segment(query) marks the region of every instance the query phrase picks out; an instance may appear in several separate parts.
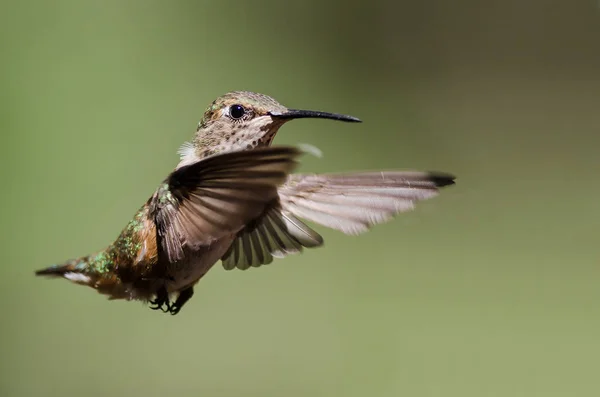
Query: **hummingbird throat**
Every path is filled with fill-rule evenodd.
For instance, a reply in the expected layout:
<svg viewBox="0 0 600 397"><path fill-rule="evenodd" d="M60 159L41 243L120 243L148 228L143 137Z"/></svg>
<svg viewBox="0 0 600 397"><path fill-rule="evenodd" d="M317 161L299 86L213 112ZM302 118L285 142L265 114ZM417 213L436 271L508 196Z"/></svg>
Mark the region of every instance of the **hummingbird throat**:
<svg viewBox="0 0 600 397"><path fill-rule="evenodd" d="M270 146L275 136L283 122L269 119L270 120L257 120L253 122L245 124L239 123L235 124L223 123L217 122L210 126L198 130L192 142L187 142L182 145L178 152L180 156L181 162L178 167L196 162L206 157L221 153L235 151L252 150L257 148Z"/></svg>

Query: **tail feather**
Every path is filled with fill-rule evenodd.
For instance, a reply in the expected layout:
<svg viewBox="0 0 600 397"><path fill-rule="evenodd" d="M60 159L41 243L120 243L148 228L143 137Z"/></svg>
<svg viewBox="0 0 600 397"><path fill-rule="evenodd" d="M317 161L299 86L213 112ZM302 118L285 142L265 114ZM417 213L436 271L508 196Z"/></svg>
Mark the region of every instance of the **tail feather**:
<svg viewBox="0 0 600 397"><path fill-rule="evenodd" d="M133 299L137 297L131 289L126 287L122 282L119 276L113 272L107 271L106 267L109 259L105 250L101 252L87 256L70 260L62 264L55 265L35 271L35 276L44 276L54 278L63 278L80 285L88 286L96 290L102 294L108 295L110 299Z"/></svg>
<svg viewBox="0 0 600 397"><path fill-rule="evenodd" d="M54 265L43 269L37 270L35 273L36 276L61 277L79 284L88 285L92 282L93 277L88 270L88 262L84 260L84 257L79 259L71 260L63 264Z"/></svg>
<svg viewBox="0 0 600 397"><path fill-rule="evenodd" d="M55 265L42 269L36 271L35 274L37 276L49 276L60 277L64 276L65 273L72 271L72 266L71 266L67 264L62 264L64 265Z"/></svg>

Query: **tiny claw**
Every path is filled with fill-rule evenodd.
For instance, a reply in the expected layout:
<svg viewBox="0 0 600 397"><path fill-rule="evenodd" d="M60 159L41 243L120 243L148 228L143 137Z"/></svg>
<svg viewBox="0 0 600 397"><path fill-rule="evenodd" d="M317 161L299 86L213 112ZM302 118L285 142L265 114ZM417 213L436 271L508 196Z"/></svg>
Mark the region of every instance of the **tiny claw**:
<svg viewBox="0 0 600 397"><path fill-rule="evenodd" d="M165 313L170 312L171 310L171 305L169 301L168 295L165 289L162 289L157 292L155 299L149 301L150 309L155 310L160 310Z"/></svg>
<svg viewBox="0 0 600 397"><path fill-rule="evenodd" d="M152 310L156 310L160 309L161 305L160 306L157 299L153 300L149 300L148 304L149 303L151 306L148 307Z"/></svg>
<svg viewBox="0 0 600 397"><path fill-rule="evenodd" d="M187 301L192 297L194 292L192 287L190 287L180 292L178 297L172 305L170 311L170 315L174 315L178 314Z"/></svg>

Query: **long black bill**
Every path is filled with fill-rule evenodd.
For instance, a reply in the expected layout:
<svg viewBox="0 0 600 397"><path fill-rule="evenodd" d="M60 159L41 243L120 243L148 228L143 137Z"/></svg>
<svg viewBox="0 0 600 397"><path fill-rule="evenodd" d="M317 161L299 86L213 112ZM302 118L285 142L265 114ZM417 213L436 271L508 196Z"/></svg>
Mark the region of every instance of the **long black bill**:
<svg viewBox="0 0 600 397"><path fill-rule="evenodd" d="M347 115L338 114L316 111L302 110L292 109L288 109L284 113L271 112L270 115L277 118L284 119L309 118L323 118L336 120L348 122L361 122L361 120L355 117Z"/></svg>

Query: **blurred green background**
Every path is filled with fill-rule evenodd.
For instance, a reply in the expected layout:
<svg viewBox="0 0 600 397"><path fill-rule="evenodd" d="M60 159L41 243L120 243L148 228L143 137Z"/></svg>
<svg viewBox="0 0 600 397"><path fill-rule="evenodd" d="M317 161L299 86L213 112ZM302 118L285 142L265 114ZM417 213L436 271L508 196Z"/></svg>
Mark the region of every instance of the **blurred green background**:
<svg viewBox="0 0 600 397"><path fill-rule="evenodd" d="M0 84L2 253L1 280L0 396L443 396L600 396L600 177L600 8L595 1L383 1L219 2L146 0L142 1L106 1L2 2ZM193 299L177 317L155 313L139 303L111 302L91 290L62 281L34 278L33 270L100 249L111 241L177 162L178 145L191 138L204 109L216 97L230 90L252 90L272 95L287 106L346 113L360 117L365 123L354 125L321 120L299 120L283 127L276 144L310 143L324 151L324 158L304 157L301 171L315 172L392 168L443 170L457 174L459 184L407 214L358 238L320 228L327 246L258 269L225 272L219 264L200 283Z"/></svg>

